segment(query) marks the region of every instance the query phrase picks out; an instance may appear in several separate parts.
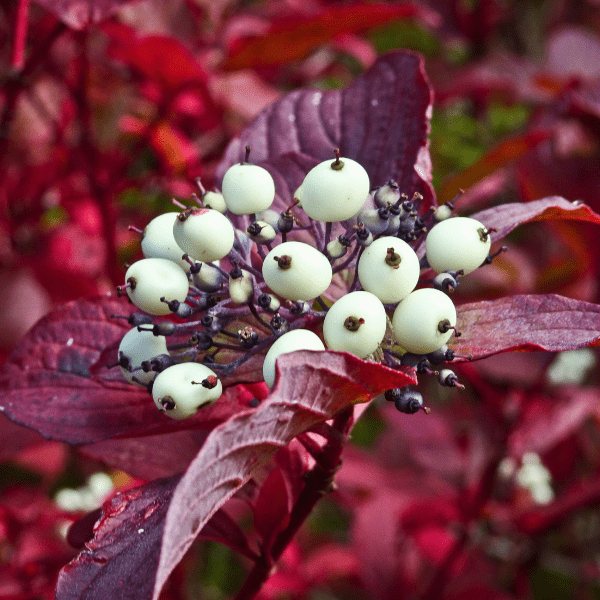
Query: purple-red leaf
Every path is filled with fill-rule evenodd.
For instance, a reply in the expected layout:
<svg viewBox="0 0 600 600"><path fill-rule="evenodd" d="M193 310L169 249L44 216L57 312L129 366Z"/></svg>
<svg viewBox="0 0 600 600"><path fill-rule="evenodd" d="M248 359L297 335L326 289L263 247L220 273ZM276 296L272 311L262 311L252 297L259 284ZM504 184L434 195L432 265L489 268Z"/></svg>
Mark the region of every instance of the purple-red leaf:
<svg viewBox="0 0 600 600"><path fill-rule="evenodd" d="M208 429L244 408L236 401L237 393L233 387L215 404L200 411L183 425L160 414L145 389L125 382L119 369L94 368L106 348L115 345L129 328L124 320L111 318L111 314L128 314L133 310L127 302L110 298L93 298L69 303L54 311L38 322L12 353L0 370L0 408L11 420L36 430L46 437L76 444L91 443L122 434L147 435L193 427Z"/></svg>
<svg viewBox="0 0 600 600"><path fill-rule="evenodd" d="M151 597L156 569L158 562L165 517L178 477L153 482L117 495L103 506L103 516L94 528L94 538L86 544L87 549L61 570L57 584L55 600L105 600L109 598L117 600L139 600Z"/></svg>
<svg viewBox="0 0 600 600"><path fill-rule="evenodd" d="M283 155L292 154L301 157L302 167L333 157L333 148L340 148L342 155L355 159L363 165L369 174L372 185L382 185L392 177L398 182L401 190L410 195L415 191L424 195L427 207L433 200L433 191L431 187L431 166L427 140L432 99L432 92L425 74L422 57L412 52L398 51L381 56L372 68L343 90L300 90L292 92L263 111L228 147L217 174L219 180L229 166L242 160L245 146L251 145L251 162L272 164ZM299 186L306 171L289 176L278 168L288 185L286 189L279 188L278 193L283 203L291 202L291 194Z"/></svg>
<svg viewBox="0 0 600 600"><path fill-rule="evenodd" d="M526 203L510 203L487 209L471 215L474 219L478 220L487 227L497 229L491 236L493 241L500 240L518 226L527 222L555 219L588 221L600 225L600 216L586 205L576 201L571 202L557 195Z"/></svg>
<svg viewBox="0 0 600 600"><path fill-rule="evenodd" d="M377 363L367 362L345 353L301 351L283 355L278 359L276 385L270 396L256 411L240 413L214 429L176 488L167 517L153 598L157 598L169 574L181 559L203 526L220 506L248 481L254 471L273 455L279 448L288 444L293 438L316 424L329 419L344 407L356 402L365 402L387 389L415 382L410 370L405 373L392 370Z"/></svg>
<svg viewBox="0 0 600 600"><path fill-rule="evenodd" d="M459 354L471 354L477 359L507 351L533 351L538 350L559 351L570 350L598 343L600 336L600 306L555 295L519 295L496 300L473 303L457 307L457 327L462 333L461 337L451 339L451 345Z"/></svg>
<svg viewBox="0 0 600 600"><path fill-rule="evenodd" d="M86 549L61 571L56 590L56 600L141 600L151 597L159 555L166 513L179 477L156 480L140 487L118 494L103 506L101 516L94 511L72 526L76 533L70 532L76 542L86 542ZM250 548L246 536L234 520L222 510L217 510L201 531L199 536L226 544L248 558L256 558L256 553Z"/></svg>

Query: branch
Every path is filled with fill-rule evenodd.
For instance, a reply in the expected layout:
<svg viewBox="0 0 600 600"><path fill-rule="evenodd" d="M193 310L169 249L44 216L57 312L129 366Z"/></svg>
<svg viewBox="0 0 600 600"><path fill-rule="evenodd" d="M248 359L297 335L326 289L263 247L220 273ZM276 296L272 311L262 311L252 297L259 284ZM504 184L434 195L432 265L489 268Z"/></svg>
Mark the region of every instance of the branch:
<svg viewBox="0 0 600 600"><path fill-rule="evenodd" d="M341 454L353 421L353 406L348 406L335 417L332 427L339 435L331 436L317 459L317 464L305 475L305 485L296 502L290 514L288 526L276 538L270 548L263 548L259 559L256 563L236 596L234 600L251 600L260 590L272 573L274 565L283 553L318 501L326 494L333 490L335 485L333 479L341 463Z"/></svg>

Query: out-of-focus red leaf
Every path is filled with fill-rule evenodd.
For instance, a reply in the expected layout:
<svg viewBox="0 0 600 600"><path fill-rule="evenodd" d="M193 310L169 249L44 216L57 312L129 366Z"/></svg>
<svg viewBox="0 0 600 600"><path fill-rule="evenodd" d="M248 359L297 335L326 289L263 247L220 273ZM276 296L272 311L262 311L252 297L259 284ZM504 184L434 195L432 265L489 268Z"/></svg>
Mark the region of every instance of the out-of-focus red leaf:
<svg viewBox="0 0 600 600"><path fill-rule="evenodd" d="M135 0L36 0L36 2L55 14L59 19L72 29L81 30L92 24L97 23L103 20L120 7L130 3Z"/></svg>
<svg viewBox="0 0 600 600"><path fill-rule="evenodd" d="M254 522L255 528L262 541L264 547L269 548L274 536L286 526L289 519L292 503L281 469L277 465L270 473L260 489L254 507Z"/></svg>
<svg viewBox="0 0 600 600"><path fill-rule="evenodd" d="M526 222L556 219L585 221L600 225L600 215L596 214L590 207L577 201L571 202L559 196L554 196L530 202L505 204L490 208L471 215L471 217L478 220L487 227L497 229L491 236L493 241L500 240L518 226Z"/></svg>
<svg viewBox="0 0 600 600"><path fill-rule="evenodd" d="M185 553L202 527L220 506L238 490L266 460L297 435L317 424L329 419L341 409L353 403L368 401L386 389L415 381L411 376L374 363L363 361L347 353L302 351L283 355L278 359L276 384L268 400L262 403L256 411L240 413L214 429L177 487L168 514L153 597L157 598L169 574Z"/></svg>
<svg viewBox="0 0 600 600"><path fill-rule="evenodd" d="M520 457L526 452L534 452L542 454L551 449L561 441L576 432L588 418L600 414L597 391L593 389L574 388L569 390L562 388L558 397L543 397L531 398L523 405L522 412L518 423L512 430L508 441L510 452L515 456Z"/></svg>
<svg viewBox="0 0 600 600"><path fill-rule="evenodd" d="M512 137L502 142L474 163L452 178L443 185L438 194L439 203L444 203L452 199L460 189L468 188L500 168L512 162L527 153L539 144L552 136L552 132L548 130L539 130Z"/></svg>
<svg viewBox="0 0 600 600"><path fill-rule="evenodd" d="M529 535L538 535L559 523L569 515L584 507L597 505L600 500L600 478L596 477L588 480L584 479L575 482L552 503L535 509L522 512L514 516L514 523L521 531Z"/></svg>
<svg viewBox="0 0 600 600"><path fill-rule="evenodd" d="M113 56L126 64L140 74L150 79L159 81L163 92L168 90L172 91L183 86L204 85L207 79L206 73L192 54L182 43L172 37L156 35L138 38L133 34L125 32L117 37L112 37L113 45L110 49Z"/></svg>
<svg viewBox="0 0 600 600"><path fill-rule="evenodd" d="M302 58L312 50L340 35L361 32L400 19L415 17L433 26L439 24L439 16L429 8L410 3L394 4L357 2L349 5L332 7L314 16L283 19L274 23L266 34L260 37L238 40L233 46L223 67L226 70L233 70L262 67L282 64Z"/></svg>
<svg viewBox="0 0 600 600"><path fill-rule="evenodd" d="M460 354L471 354L476 359L507 351L528 351L537 350L564 351L597 344L600 337L600 306L551 294L546 295L522 295L468 304L457 307L457 327L462 333L461 337L451 339L450 345Z"/></svg>
<svg viewBox="0 0 600 600"><path fill-rule="evenodd" d="M72 302L63 306L42 319L15 349L0 370L0 388L3 393L0 403L0 408L11 420L36 430L46 437L76 444L94 442L125 434L148 435L197 427L208 429L248 406L237 401L239 394L235 388L226 392L218 402L200 411L183 425L160 414L146 391L142 388L125 382L118 369L101 369L96 377L91 376L90 369L98 360L105 348L115 344L127 330L124 320L111 319L111 314L129 314L133 308L125 301L106 297Z"/></svg>
<svg viewBox="0 0 600 600"><path fill-rule="evenodd" d="M431 183L431 165L427 139L432 98L432 92L425 75L422 57L412 52L399 51L382 55L372 68L343 90L301 90L292 92L263 111L228 147L217 172L218 182L228 167L242 160L245 146L250 145L252 149L251 160L266 167L273 166L280 175L275 181L282 206L289 205L294 191L300 185L308 167L333 156L333 148L340 148L341 154L360 162L368 172L372 185L381 185L393 177L405 193L419 192L424 195L426 207L434 201ZM290 155L297 165L290 176L277 161L285 161L285 155Z"/></svg>
<svg viewBox="0 0 600 600"><path fill-rule="evenodd" d="M0 447L0 462L11 458L21 450L30 446L44 442L43 438L36 432L12 422L4 416L0 415L0 439L2 439L2 443Z"/></svg>

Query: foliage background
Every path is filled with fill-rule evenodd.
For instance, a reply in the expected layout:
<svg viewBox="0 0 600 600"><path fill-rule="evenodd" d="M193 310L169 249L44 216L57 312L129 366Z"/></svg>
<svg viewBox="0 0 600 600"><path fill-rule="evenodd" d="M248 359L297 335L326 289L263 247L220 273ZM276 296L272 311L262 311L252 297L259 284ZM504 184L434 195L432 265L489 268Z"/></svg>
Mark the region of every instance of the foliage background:
<svg viewBox="0 0 600 600"><path fill-rule="evenodd" d="M217 183L213 175L227 143L268 104L297 87L341 88L367 69L385 51L403 47L423 53L435 96L431 135L434 186L440 203L451 199L460 188L468 189L456 205L462 214L507 202L524 202L555 195L582 201L600 213L600 8L594 0L454 1L404 4L309 1L204 2L200 0L85 3L53 0L34 3L12 0L0 9L1 68L0 113L0 294L4 306L0 319L0 346L3 358L33 323L61 302L105 292L122 283L124 263L139 258L138 236L126 227L141 227L170 204L171 197L188 198L199 175L207 187ZM417 428L374 403L354 430L338 493L323 501L283 558L281 571L262 590L263 597L336 598L387 596L400 579L417 597L437 588L409 570L420 560L450 579L460 561L474 561L487 577L471 584L487 597L586 598L599 596L597 543L599 536L597 369L589 368L572 381L547 375L557 359L549 353L502 354L459 370L468 388L460 395L426 387L428 401L439 415ZM84 485L87 475L105 468L59 442L46 442L4 420L0 512L0 598L52 598L57 571L75 554L53 529L79 515L58 509L51 499L60 488ZM523 293L555 293L598 304L598 236L592 225L560 221L524 225L508 237L509 251L464 282L457 292L457 303ZM492 500L465 521L476 546L448 566L445 552L457 535L457 515L443 514L444 494L433 486L423 508L420 497L389 488L385 478L406 478L406 488L423 489L432 476L459 487L489 430L480 410L490 399L519 408L525 426L504 456L518 467L525 450L536 449L551 472L556 501L542 508L515 479L498 476ZM247 565L222 544L196 544L173 576L165 597L228 597L240 586ZM373 518L388 512L390 526L402 513L408 547L374 545L370 561L358 550L379 539ZM120 490L142 482L119 471L109 473ZM444 592L455 598L475 593L468 586ZM411 525L421 510L427 515L427 527ZM522 525L526 518L542 520L545 526ZM597 366L595 350L589 365Z"/></svg>

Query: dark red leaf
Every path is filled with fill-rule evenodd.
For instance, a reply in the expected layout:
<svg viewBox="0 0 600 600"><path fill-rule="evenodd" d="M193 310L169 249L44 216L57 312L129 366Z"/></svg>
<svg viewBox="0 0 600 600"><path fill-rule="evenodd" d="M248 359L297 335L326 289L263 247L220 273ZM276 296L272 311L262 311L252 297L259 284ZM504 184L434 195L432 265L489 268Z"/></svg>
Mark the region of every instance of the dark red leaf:
<svg viewBox="0 0 600 600"><path fill-rule="evenodd" d="M457 327L462 333L461 337L451 339L451 346L460 354L471 354L477 359L507 351L527 351L540 350L559 351L570 350L598 343L600 336L600 306L589 303L549 294L550 295L519 295L491 301L478 302L457 307Z"/></svg>
<svg viewBox="0 0 600 600"><path fill-rule="evenodd" d="M196 455L209 432L193 430L173 431L163 434L144 437L110 439L80 448L79 452L85 456L102 462L108 466L120 469L137 478L148 480L176 475L183 472Z"/></svg>
<svg viewBox="0 0 600 600"><path fill-rule="evenodd" d="M76 444L95 442L123 434L148 435L196 427L207 429L247 407L247 402L237 402L241 392L236 388L230 388L217 403L201 411L183 424L163 417L156 409L149 395L143 388L126 383L118 369L95 369L97 375L92 377L91 370L100 358L105 348L115 344L128 330L124 320L111 319L111 314L129 314L133 309L126 301L106 297L70 302L40 320L15 349L0 370L1 410L13 421L34 429L46 437Z"/></svg>
<svg viewBox="0 0 600 600"><path fill-rule="evenodd" d="M310 17L293 17L281 20L273 24L270 30L264 36L248 39L240 40L235 44L224 65L224 69L231 70L262 67L281 64L300 59L322 44L330 41L337 36L359 32L400 19L417 17L432 25L439 24L439 17L433 10L414 4L392 4L358 2L345 6L336 6Z"/></svg>
<svg viewBox="0 0 600 600"><path fill-rule="evenodd" d="M261 539L264 548L269 548L274 536L287 525L292 505L291 499L281 469L276 466L270 473L260 489L254 507L254 526Z"/></svg>
<svg viewBox="0 0 600 600"><path fill-rule="evenodd" d="M278 188L282 201L289 204L293 192L300 184L308 166L332 157L334 147L340 148L342 154L360 162L368 172L372 185L381 185L393 177L407 194L417 191L424 195L427 205L433 201L433 191L431 187L431 165L427 140L432 99L432 92L425 75L422 57L412 52L398 51L381 56L372 68L343 90L301 90L292 92L266 109L229 145L217 173L219 181L228 167L242 160L245 146L250 145L252 149L251 160L259 164L274 163L288 153L300 158L301 168L291 175L276 167L288 186Z"/></svg>
<svg viewBox="0 0 600 600"><path fill-rule="evenodd" d="M68 543L73 547L77 549L81 549L93 538L94 532L94 527L96 523L102 516L102 509L99 508L86 514L71 525L68 530L66 538Z"/></svg>
<svg viewBox="0 0 600 600"><path fill-rule="evenodd" d="M245 412L235 416L213 430L177 487L168 515L154 594L156 599L169 574L185 553L202 527L220 506L248 481L254 471L273 455L279 448L288 444L293 438L316 424L329 419L349 403L366 402L386 389L411 383L415 380L410 376L375 363L364 361L345 353L301 351L281 356L278 360L276 385L269 398L254 412Z"/></svg>
<svg viewBox="0 0 600 600"><path fill-rule="evenodd" d="M121 600L140 600L151 597L155 571L158 563L165 516L178 478L157 480L138 488L132 489L117 495L104 505L102 517L94 529L94 537L87 545L87 549L61 570L56 590L56 600L105 600L109 598Z"/></svg>
<svg viewBox="0 0 600 600"><path fill-rule="evenodd" d="M101 517L92 530L91 526L100 516L92 512L74 525L76 529L75 541L87 542L85 550L61 571L56 590L56 600L105 600L109 598L116 600L141 600L151 597L167 510L179 477L157 480L143 486L118 494L103 506ZM217 510L198 535L226 544L249 558L255 558L256 554L249 546L246 537L237 524L222 510ZM85 540L86 531L89 539L93 531L94 537L89 541Z"/></svg>
<svg viewBox="0 0 600 600"><path fill-rule="evenodd" d="M554 196L526 203L510 203L487 209L471 215L489 228L498 229L492 235L492 241L500 240L518 226L527 222L554 219L587 221L596 224L600 224L600 215L596 214L591 208L580 202L571 202L559 196Z"/></svg>
<svg viewBox="0 0 600 600"><path fill-rule="evenodd" d="M67 25L73 29L80 30L90 25L101 21L121 6L131 3L134 0L36 0L38 4L43 6L54 14Z"/></svg>

